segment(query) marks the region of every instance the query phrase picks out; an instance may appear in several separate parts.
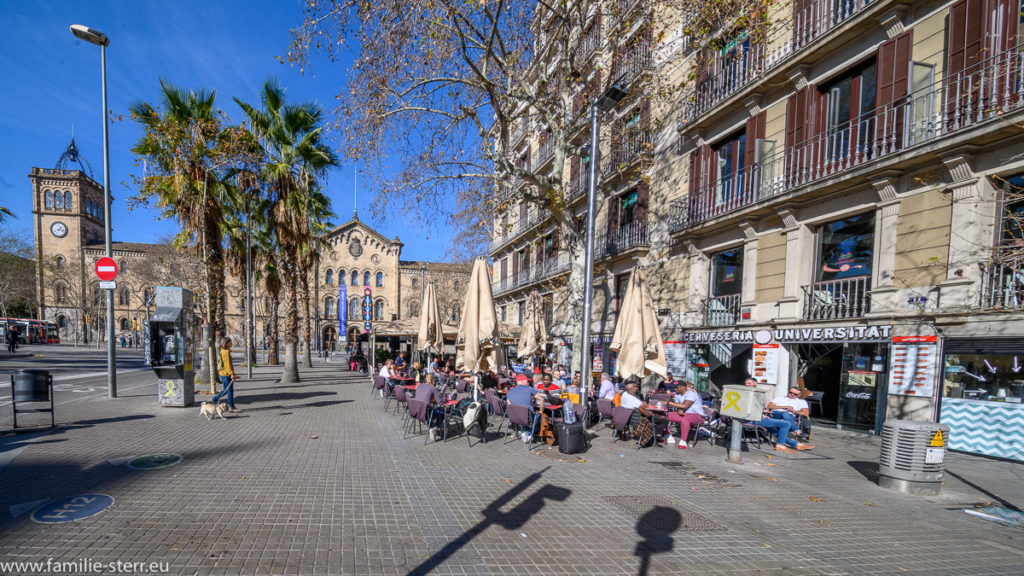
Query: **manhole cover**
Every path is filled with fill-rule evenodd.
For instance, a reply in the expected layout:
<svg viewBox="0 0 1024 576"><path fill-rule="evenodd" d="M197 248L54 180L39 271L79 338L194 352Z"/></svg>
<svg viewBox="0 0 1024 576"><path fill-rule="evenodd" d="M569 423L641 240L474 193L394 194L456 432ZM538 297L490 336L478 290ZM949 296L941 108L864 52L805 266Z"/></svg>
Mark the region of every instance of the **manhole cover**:
<svg viewBox="0 0 1024 576"><path fill-rule="evenodd" d="M173 453L157 453L143 456L134 459L128 462L128 467L133 469L142 470L150 470L175 465L184 459L181 455Z"/></svg>
<svg viewBox="0 0 1024 576"><path fill-rule="evenodd" d="M723 532L728 529L718 524L709 518L665 498L654 496L610 496L605 499L651 529L660 532L669 533L678 531L689 532Z"/></svg>

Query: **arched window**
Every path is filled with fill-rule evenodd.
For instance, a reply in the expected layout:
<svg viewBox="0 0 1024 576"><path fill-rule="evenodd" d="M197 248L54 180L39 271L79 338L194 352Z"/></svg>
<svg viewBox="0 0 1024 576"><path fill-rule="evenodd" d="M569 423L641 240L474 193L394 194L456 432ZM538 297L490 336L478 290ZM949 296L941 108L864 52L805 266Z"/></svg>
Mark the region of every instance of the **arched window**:
<svg viewBox="0 0 1024 576"><path fill-rule="evenodd" d="M44 195L44 207L47 209L53 209L53 192L50 190L45 190Z"/></svg>
<svg viewBox="0 0 1024 576"><path fill-rule="evenodd" d="M345 284L346 278L346 274L344 269L338 269L337 273L338 283L340 285Z"/></svg>
<svg viewBox="0 0 1024 576"><path fill-rule="evenodd" d="M412 277L411 282L411 287L413 288L417 288L419 284L419 279L416 277Z"/></svg>
<svg viewBox="0 0 1024 576"><path fill-rule="evenodd" d="M329 319L333 317L335 308L334 301L332 297L327 297L324 301L324 317Z"/></svg>
<svg viewBox="0 0 1024 576"><path fill-rule="evenodd" d="M125 331L129 330L130 329L130 325L127 318L123 317L122 317L119 322L120 326L120 330Z"/></svg>
<svg viewBox="0 0 1024 576"><path fill-rule="evenodd" d="M332 269L327 269L325 273L325 284L329 285L333 284L333 274L334 274Z"/></svg>
<svg viewBox="0 0 1024 576"><path fill-rule="evenodd" d="M408 307L408 317L418 317L420 312L420 304L418 300L410 300Z"/></svg>
<svg viewBox="0 0 1024 576"><path fill-rule="evenodd" d="M357 297L351 299L349 307L349 315L350 319L354 319L359 320L362 316L362 310L361 299Z"/></svg>
<svg viewBox="0 0 1024 576"><path fill-rule="evenodd" d="M64 191L64 201L65 209L69 211L73 210L73 206L72 193L69 191Z"/></svg>
<svg viewBox="0 0 1024 576"><path fill-rule="evenodd" d="M126 268L126 261L122 259L118 263L118 274L122 274L125 272Z"/></svg>
<svg viewBox="0 0 1024 576"><path fill-rule="evenodd" d="M63 198L63 194L59 191L54 191L54 208L57 210L63 210L63 204L64 206Z"/></svg>
<svg viewBox="0 0 1024 576"><path fill-rule="evenodd" d="M62 256L57 256L56 259L56 265L58 269L62 269L65 267L66 263L66 259Z"/></svg>
<svg viewBox="0 0 1024 576"><path fill-rule="evenodd" d="M67 320L66 316L62 315L61 315L57 317L57 322L58 328L63 330L67 328Z"/></svg>
<svg viewBox="0 0 1024 576"><path fill-rule="evenodd" d="M54 289L56 303L61 304L66 303L67 297L67 287L62 284L57 284Z"/></svg>
<svg viewBox="0 0 1024 576"><path fill-rule="evenodd" d="M123 288L125 289L120 290L118 294L118 306L125 306L129 305L130 294L128 288Z"/></svg>
<svg viewBox="0 0 1024 576"><path fill-rule="evenodd" d="M365 271L363 275L363 285L366 286L370 286L370 273L369 271Z"/></svg>
<svg viewBox="0 0 1024 576"><path fill-rule="evenodd" d="M351 280L350 284L353 285L358 285L358 271L354 270L351 273Z"/></svg>
<svg viewBox="0 0 1024 576"><path fill-rule="evenodd" d="M143 303L147 305L152 304L152 293L149 287L143 290Z"/></svg>
<svg viewBox="0 0 1024 576"><path fill-rule="evenodd" d="M382 272L377 272L376 277L376 287L383 287L383 280L384 276Z"/></svg>
<svg viewBox="0 0 1024 576"><path fill-rule="evenodd" d="M381 321L383 318L384 303L383 300L376 300L374 307L374 321Z"/></svg>

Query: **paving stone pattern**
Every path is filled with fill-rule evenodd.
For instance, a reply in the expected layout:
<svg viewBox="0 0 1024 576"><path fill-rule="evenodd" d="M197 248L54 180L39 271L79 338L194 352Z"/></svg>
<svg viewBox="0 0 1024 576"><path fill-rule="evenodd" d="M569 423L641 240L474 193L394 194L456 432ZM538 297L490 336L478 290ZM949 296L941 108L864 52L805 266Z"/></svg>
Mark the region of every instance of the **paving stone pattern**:
<svg viewBox="0 0 1024 576"><path fill-rule="evenodd" d="M970 517L958 509L988 502L1024 506L1021 465L961 455L949 457L951 476L942 496L929 498L898 495L875 485L878 438L820 429L814 431L817 458L788 457L768 451L745 452L743 465L728 465L722 448L701 444L684 452L672 446L637 450L631 442L610 443L608 431L600 430L586 454L567 455L494 436L470 448L462 437L425 444L422 434L403 438L401 415L384 412L380 396L370 396L368 379L334 365L318 364L300 384L278 385L270 369L258 369L254 381L239 380L236 401L244 411L223 421L202 419L197 408L158 408L153 394L140 387L126 397L76 402L58 413L59 430L29 443L0 474L0 561L167 561L173 575L323 574L531 574L617 575L640 573L835 575L858 574L1024 574L1024 532ZM116 504L97 516L73 523L43 525L8 513L13 505L92 492L110 494ZM132 470L123 464L126 458L161 452L182 454L184 462L157 470Z"/></svg>

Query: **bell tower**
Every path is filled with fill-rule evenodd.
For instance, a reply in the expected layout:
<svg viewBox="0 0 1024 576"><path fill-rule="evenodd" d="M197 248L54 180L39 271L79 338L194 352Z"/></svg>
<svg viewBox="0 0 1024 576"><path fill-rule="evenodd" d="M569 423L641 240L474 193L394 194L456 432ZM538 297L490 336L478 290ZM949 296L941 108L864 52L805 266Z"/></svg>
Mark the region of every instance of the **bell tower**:
<svg viewBox="0 0 1024 576"><path fill-rule="evenodd" d="M103 187L93 179L91 165L81 156L73 138L52 169L33 167L29 176L32 186L35 246L37 266L37 294L39 305L39 318L56 321L63 314L67 329L78 330L83 322L77 316L82 303L70 300L81 300L86 293L87 278L91 278L91 270L85 270L84 246L104 242Z"/></svg>

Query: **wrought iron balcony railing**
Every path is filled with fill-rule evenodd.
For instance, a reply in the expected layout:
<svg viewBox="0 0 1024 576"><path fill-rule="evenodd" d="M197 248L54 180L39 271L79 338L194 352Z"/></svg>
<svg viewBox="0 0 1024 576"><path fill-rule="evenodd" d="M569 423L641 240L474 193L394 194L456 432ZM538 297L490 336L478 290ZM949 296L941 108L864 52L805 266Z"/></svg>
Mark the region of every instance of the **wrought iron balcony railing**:
<svg viewBox="0 0 1024 576"><path fill-rule="evenodd" d="M871 4L873 0L815 0L788 19L771 22L771 30L756 38L739 40L730 48L717 53L707 65L709 70L707 78L683 99L680 128L747 86L762 79L767 72L789 59L791 55L806 47Z"/></svg>
<svg viewBox="0 0 1024 576"><path fill-rule="evenodd" d="M653 149L653 140L651 131L647 128L622 134L613 142L609 156L603 169L603 176L607 177L615 172L623 169L642 157L650 154Z"/></svg>
<svg viewBox="0 0 1024 576"><path fill-rule="evenodd" d="M648 246L647 220L635 220L617 228L607 230L605 237L598 250L598 257L609 257L634 248Z"/></svg>
<svg viewBox="0 0 1024 576"><path fill-rule="evenodd" d="M981 308L988 309L1004 309L1019 310L1024 309L1024 248L1013 246L996 248L990 261L982 263L982 282L980 304Z"/></svg>
<svg viewBox="0 0 1024 576"><path fill-rule="evenodd" d="M914 146L938 141L949 135L1024 109L1024 53L1015 47L986 60L966 70L837 126L827 126L823 132L786 148L738 171L706 175L707 179L689 198L686 217L678 220L680 230L735 211L778 195L900 153Z"/></svg>
<svg viewBox="0 0 1024 576"><path fill-rule="evenodd" d="M732 294L708 298L704 302L704 324L707 326L728 326L736 324L740 319L741 294Z"/></svg>
<svg viewBox="0 0 1024 576"><path fill-rule="evenodd" d="M831 320L861 317L870 312L870 276L858 276L838 280L819 282L803 287L804 293L804 320Z"/></svg>

